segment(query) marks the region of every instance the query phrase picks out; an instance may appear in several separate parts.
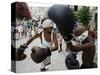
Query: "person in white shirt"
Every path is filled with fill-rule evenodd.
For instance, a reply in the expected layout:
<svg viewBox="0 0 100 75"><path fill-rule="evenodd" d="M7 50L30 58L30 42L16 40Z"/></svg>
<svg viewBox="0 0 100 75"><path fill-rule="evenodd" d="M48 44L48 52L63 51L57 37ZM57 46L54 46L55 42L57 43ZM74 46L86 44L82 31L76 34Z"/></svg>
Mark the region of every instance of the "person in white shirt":
<svg viewBox="0 0 100 75"><path fill-rule="evenodd" d="M18 29L19 38L22 38L23 31L23 27L22 24L19 24Z"/></svg>
<svg viewBox="0 0 100 75"><path fill-rule="evenodd" d="M42 46L46 48L50 48L51 52L57 50L58 48L58 44L56 36L56 34L57 33L53 32L53 23L50 19L46 19L43 23L42 25L43 27L43 31L40 33L36 34L28 40L25 44L27 46L35 39L39 37L41 38L41 42ZM41 66L40 70L42 71L46 71L47 70L46 67L48 65L51 63L51 56L48 56L46 59L41 62Z"/></svg>

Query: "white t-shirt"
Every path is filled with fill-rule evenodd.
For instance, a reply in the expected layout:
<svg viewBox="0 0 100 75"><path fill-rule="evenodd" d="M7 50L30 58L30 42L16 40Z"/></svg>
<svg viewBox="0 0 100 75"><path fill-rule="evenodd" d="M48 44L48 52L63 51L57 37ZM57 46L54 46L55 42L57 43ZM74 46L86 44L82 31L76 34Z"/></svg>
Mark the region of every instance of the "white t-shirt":
<svg viewBox="0 0 100 75"><path fill-rule="evenodd" d="M23 26L21 24L19 27L18 25L18 30L19 32L23 32Z"/></svg>

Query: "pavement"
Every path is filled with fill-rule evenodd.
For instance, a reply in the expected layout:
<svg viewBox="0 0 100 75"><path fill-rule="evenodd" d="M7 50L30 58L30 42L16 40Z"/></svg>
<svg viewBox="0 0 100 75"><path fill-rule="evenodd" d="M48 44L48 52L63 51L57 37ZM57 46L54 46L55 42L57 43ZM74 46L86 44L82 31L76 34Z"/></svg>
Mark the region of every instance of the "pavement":
<svg viewBox="0 0 100 75"><path fill-rule="evenodd" d="M34 46L38 46L41 45L40 40L38 37L37 39L32 42L25 51L25 53L27 56L27 58L21 61L16 61L16 72L19 73L35 72L40 72L40 64L35 64L37 63L33 62L30 56L31 52L31 48ZM64 41L63 42L63 47L62 45L63 52L62 50L59 54L58 50L54 52L52 52L51 61L51 63L48 67L48 71L55 71L68 70L66 66L65 65L65 59L68 54L68 52L64 50L67 50L66 49L66 45ZM16 40L16 46L18 47L22 44L26 42L29 38L30 37L27 37L22 39ZM81 53L83 52L79 52L77 56L79 58L77 58L81 65L82 62L81 57Z"/></svg>

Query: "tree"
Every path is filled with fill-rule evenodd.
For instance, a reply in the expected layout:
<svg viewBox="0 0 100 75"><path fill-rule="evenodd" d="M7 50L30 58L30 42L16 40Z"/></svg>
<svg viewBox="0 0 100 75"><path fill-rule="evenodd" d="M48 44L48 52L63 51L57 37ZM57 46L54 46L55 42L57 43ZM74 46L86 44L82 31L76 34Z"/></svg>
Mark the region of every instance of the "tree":
<svg viewBox="0 0 100 75"><path fill-rule="evenodd" d="M78 14L77 16L78 12L74 12L74 19L75 21L79 21L78 16Z"/></svg>
<svg viewBox="0 0 100 75"><path fill-rule="evenodd" d="M32 18L31 15L30 11L29 10L28 5L24 2L16 2L16 18L20 19L21 21L24 17L25 18L28 20Z"/></svg>
<svg viewBox="0 0 100 75"><path fill-rule="evenodd" d="M82 24L83 25L87 27L88 26L92 16L91 15L89 7L84 6L78 11L77 16L77 17Z"/></svg>

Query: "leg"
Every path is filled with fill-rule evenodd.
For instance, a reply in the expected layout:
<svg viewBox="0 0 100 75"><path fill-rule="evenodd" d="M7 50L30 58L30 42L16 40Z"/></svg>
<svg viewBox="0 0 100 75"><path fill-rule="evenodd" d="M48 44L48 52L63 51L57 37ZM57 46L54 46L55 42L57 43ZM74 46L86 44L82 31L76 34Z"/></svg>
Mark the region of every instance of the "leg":
<svg viewBox="0 0 100 75"><path fill-rule="evenodd" d="M81 68L95 68L96 66L97 65L93 62L95 54L95 48L91 48L91 49L84 50L82 55L82 59L83 63L81 66Z"/></svg>
<svg viewBox="0 0 100 75"><path fill-rule="evenodd" d="M49 56L41 63L41 66L40 70L43 71L47 71L49 69L46 69L46 66L50 65L51 61L51 56Z"/></svg>

